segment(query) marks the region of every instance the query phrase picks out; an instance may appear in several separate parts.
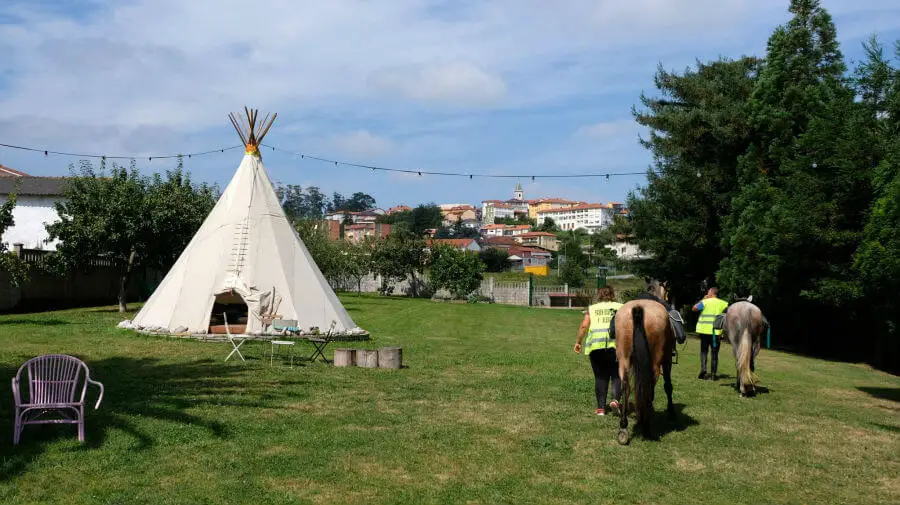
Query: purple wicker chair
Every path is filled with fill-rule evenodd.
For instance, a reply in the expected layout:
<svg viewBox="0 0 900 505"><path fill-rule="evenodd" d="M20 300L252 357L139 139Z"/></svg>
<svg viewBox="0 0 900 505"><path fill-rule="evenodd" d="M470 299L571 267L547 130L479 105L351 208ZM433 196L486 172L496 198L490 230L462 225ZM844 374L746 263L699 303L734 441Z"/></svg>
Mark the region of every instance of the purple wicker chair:
<svg viewBox="0 0 900 505"><path fill-rule="evenodd" d="M15 405L15 413L13 442L18 445L23 427L28 424L50 424L69 423L78 425L78 440L84 442L84 413L85 397L88 383L96 384L101 389L95 408L99 408L105 390L101 383L90 379L88 366L79 359L69 355L53 354L39 356L29 360L21 366L12 381L12 387ZM20 383L24 370L27 374L27 401L23 401ZM80 397L75 397L80 382ZM54 412L58 417L44 417Z"/></svg>

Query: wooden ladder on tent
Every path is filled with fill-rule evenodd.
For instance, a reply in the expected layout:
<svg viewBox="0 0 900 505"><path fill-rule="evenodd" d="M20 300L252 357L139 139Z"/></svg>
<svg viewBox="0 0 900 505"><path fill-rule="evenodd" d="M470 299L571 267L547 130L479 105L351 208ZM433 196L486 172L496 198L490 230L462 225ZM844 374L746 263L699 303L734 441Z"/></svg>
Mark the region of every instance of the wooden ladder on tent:
<svg viewBox="0 0 900 505"><path fill-rule="evenodd" d="M240 274L244 266L249 238L249 222L248 218L244 218L235 228L233 236L231 257L229 264L229 271L237 275Z"/></svg>

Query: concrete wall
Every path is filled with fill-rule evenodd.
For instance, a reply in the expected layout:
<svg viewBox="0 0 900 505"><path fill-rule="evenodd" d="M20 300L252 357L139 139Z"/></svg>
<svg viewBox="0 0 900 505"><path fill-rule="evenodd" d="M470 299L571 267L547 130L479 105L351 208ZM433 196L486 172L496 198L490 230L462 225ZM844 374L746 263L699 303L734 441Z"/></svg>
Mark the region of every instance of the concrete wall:
<svg viewBox="0 0 900 505"><path fill-rule="evenodd" d="M57 240L47 245L43 242L49 237L44 226L59 219L54 207L58 197L48 196L18 195L16 205L13 211L14 225L7 230L0 239L11 249L13 244L20 243L27 249L33 249L56 250ZM0 206L6 201L6 196L0 196Z"/></svg>

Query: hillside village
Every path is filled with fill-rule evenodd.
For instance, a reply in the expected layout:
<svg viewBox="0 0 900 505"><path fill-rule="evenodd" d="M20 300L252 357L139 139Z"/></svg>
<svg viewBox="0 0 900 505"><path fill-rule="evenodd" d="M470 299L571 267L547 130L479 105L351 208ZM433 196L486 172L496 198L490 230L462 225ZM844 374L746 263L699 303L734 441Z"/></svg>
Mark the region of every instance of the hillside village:
<svg viewBox="0 0 900 505"><path fill-rule="evenodd" d="M426 229L427 245L444 244L466 251L477 252L487 249L500 249L508 255L511 270L528 272L544 276L549 275L552 256L560 250L559 234L578 230L585 236L593 235L612 226L617 216L629 217L628 209L620 202L595 203L555 197L527 198L520 183L516 185L509 200L492 199L482 201L480 206L463 203L445 203L437 205L441 216L440 227ZM13 213L15 223L3 234L2 241L11 244L13 251L43 250L52 251L56 246L56 241L49 241L45 225L59 219L54 204L64 198L66 177L33 177L21 171L0 165L0 204L19 186L17 204ZM385 238L391 233L390 217L414 211L409 205L398 205L387 209L375 208L359 211L338 210L325 213L323 217L331 240L358 243L368 238ZM644 257L629 235L619 234L605 246L614 251L619 259L632 260ZM590 241L585 241L584 250L591 249ZM441 236L442 229L455 236Z"/></svg>

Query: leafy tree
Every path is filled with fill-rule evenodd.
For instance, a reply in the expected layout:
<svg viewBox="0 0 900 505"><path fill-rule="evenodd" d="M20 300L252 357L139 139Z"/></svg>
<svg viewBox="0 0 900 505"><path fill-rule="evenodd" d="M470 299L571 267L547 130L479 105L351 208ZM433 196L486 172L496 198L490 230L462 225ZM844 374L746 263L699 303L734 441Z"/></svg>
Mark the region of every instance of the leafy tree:
<svg viewBox="0 0 900 505"><path fill-rule="evenodd" d="M537 231L547 232L554 233L559 230L555 222L552 218L547 217L537 229Z"/></svg>
<svg viewBox="0 0 900 505"><path fill-rule="evenodd" d="M382 293L387 294L389 284L395 281L409 280L410 288L410 295L416 297L418 293L416 274L423 272L425 257L425 241L419 236L412 233L393 230L391 234L384 238L376 241L372 256L372 271L382 277Z"/></svg>
<svg viewBox="0 0 900 505"><path fill-rule="evenodd" d="M536 220L530 218L525 214L519 214L513 218L508 217L502 218L494 218L494 224L517 225L528 225L534 227L536 226Z"/></svg>
<svg viewBox="0 0 900 505"><path fill-rule="evenodd" d="M373 253L375 246L375 241L367 236L365 239L357 243L343 242L340 246L340 253L343 257L343 274L356 284L358 294L361 294L361 285L362 279L372 271Z"/></svg>
<svg viewBox="0 0 900 505"><path fill-rule="evenodd" d="M180 159L175 169L166 171L165 179L157 172L148 183L145 203L147 223L153 236L166 238L148 243L148 254L143 266L150 266L166 272L175 262L212 210L218 198L217 188L203 184L193 184L189 173L185 173Z"/></svg>
<svg viewBox="0 0 900 505"><path fill-rule="evenodd" d="M6 243L0 242L0 273L5 274L11 286L16 287L27 280L28 266L16 255L8 251ZM17 183L15 190L0 207L0 238L5 233L8 228L14 225L13 211L16 205L17 199L17 193L21 184Z"/></svg>
<svg viewBox="0 0 900 505"><path fill-rule="evenodd" d="M510 267L508 251L498 248L491 248L482 249L479 253L479 256L487 272L501 272L506 271Z"/></svg>
<svg viewBox="0 0 900 505"><path fill-rule="evenodd" d="M897 281L900 277L900 72L888 63L878 42L873 39L866 47L869 58L857 71L857 89L869 116L877 119L885 155L875 169L873 182L874 196L861 242L854 256L853 272L858 276L861 284L860 289L867 302L862 314L863 320L871 323L865 326L874 336L872 355L877 365L896 368L900 362L900 307L897 297ZM896 54L900 59L900 43Z"/></svg>
<svg viewBox="0 0 900 505"><path fill-rule="evenodd" d="M293 222L303 219L313 220L322 218L327 206L330 211L330 204L326 206L326 197L317 187L313 186L308 187L304 190L300 185L284 185L278 184L275 188L276 193L288 218Z"/></svg>
<svg viewBox="0 0 900 505"><path fill-rule="evenodd" d="M430 280L434 289L448 289L457 299L463 298L477 289L482 279L485 266L476 254L458 249L448 245L439 244L432 248L428 262Z"/></svg>
<svg viewBox="0 0 900 505"><path fill-rule="evenodd" d="M347 201L345 197L338 192L334 192L331 201L327 205L327 212L335 212L343 210L347 210Z"/></svg>
<svg viewBox="0 0 900 505"><path fill-rule="evenodd" d="M185 175L180 161L176 170L168 172L166 179L156 176L150 179L140 176L133 161L129 169L113 164L108 172L104 159L97 171L88 161L82 162L78 171L71 167L74 176L70 179L65 192L65 199L55 204L60 220L46 226L50 239L61 240L56 252L61 264L67 269L84 269L97 257L109 259L119 272L120 280L118 299L120 313L126 311L126 294L129 281L137 266L164 268L172 265L214 205L215 197L211 188L192 184L189 177Z"/></svg>
<svg viewBox="0 0 900 505"><path fill-rule="evenodd" d="M417 236L423 236L426 229L440 229L443 219L440 207L433 204L420 204L410 211L404 211L377 217L378 221L388 224L397 225L403 225L404 229Z"/></svg>
<svg viewBox="0 0 900 505"><path fill-rule="evenodd" d="M713 279L724 252L722 245L722 222L730 213L732 196L738 190L737 163L750 144L751 130L747 120L749 98L753 91L761 64L757 58L746 57L736 60L721 59L710 63L697 62L696 67L679 74L659 69L654 79L661 96L656 97L640 96L644 109L634 111L636 121L650 129L650 136L641 143L653 154L655 162L652 170L648 171L648 184L629 197L637 245L655 257L653 261L642 265L642 273L667 284L675 300L694 300L703 281Z"/></svg>
<svg viewBox="0 0 900 505"><path fill-rule="evenodd" d="M370 195L360 192L355 192L347 201L342 210L346 210L356 212L361 212L375 208L376 204L376 200Z"/></svg>
<svg viewBox="0 0 900 505"><path fill-rule="evenodd" d="M560 273L561 280L571 287L579 288L584 286L585 278L584 268L575 260L570 260L570 256L566 256L566 259L561 268Z"/></svg>
<svg viewBox="0 0 900 505"><path fill-rule="evenodd" d="M749 102L749 118L755 137L739 164L740 191L733 198L733 212L724 227L723 244L730 252L720 265L719 278L725 288L736 293L753 293L785 330L796 333L799 339L824 347L830 343L817 336L818 330L835 330L841 317L846 324L852 316L857 295L852 274L852 256L863 227L863 218L871 198L871 153L865 149L867 122L844 76L845 69L831 18L816 0L792 0L790 10L795 16L785 25L776 29L769 41L766 62ZM828 307L816 323L791 326L798 319L790 315Z"/></svg>
<svg viewBox="0 0 900 505"><path fill-rule="evenodd" d="M330 239L328 226L325 221L319 220L301 219L294 223L299 236L322 274L334 288L338 287L344 267L341 261L342 257L337 244Z"/></svg>

